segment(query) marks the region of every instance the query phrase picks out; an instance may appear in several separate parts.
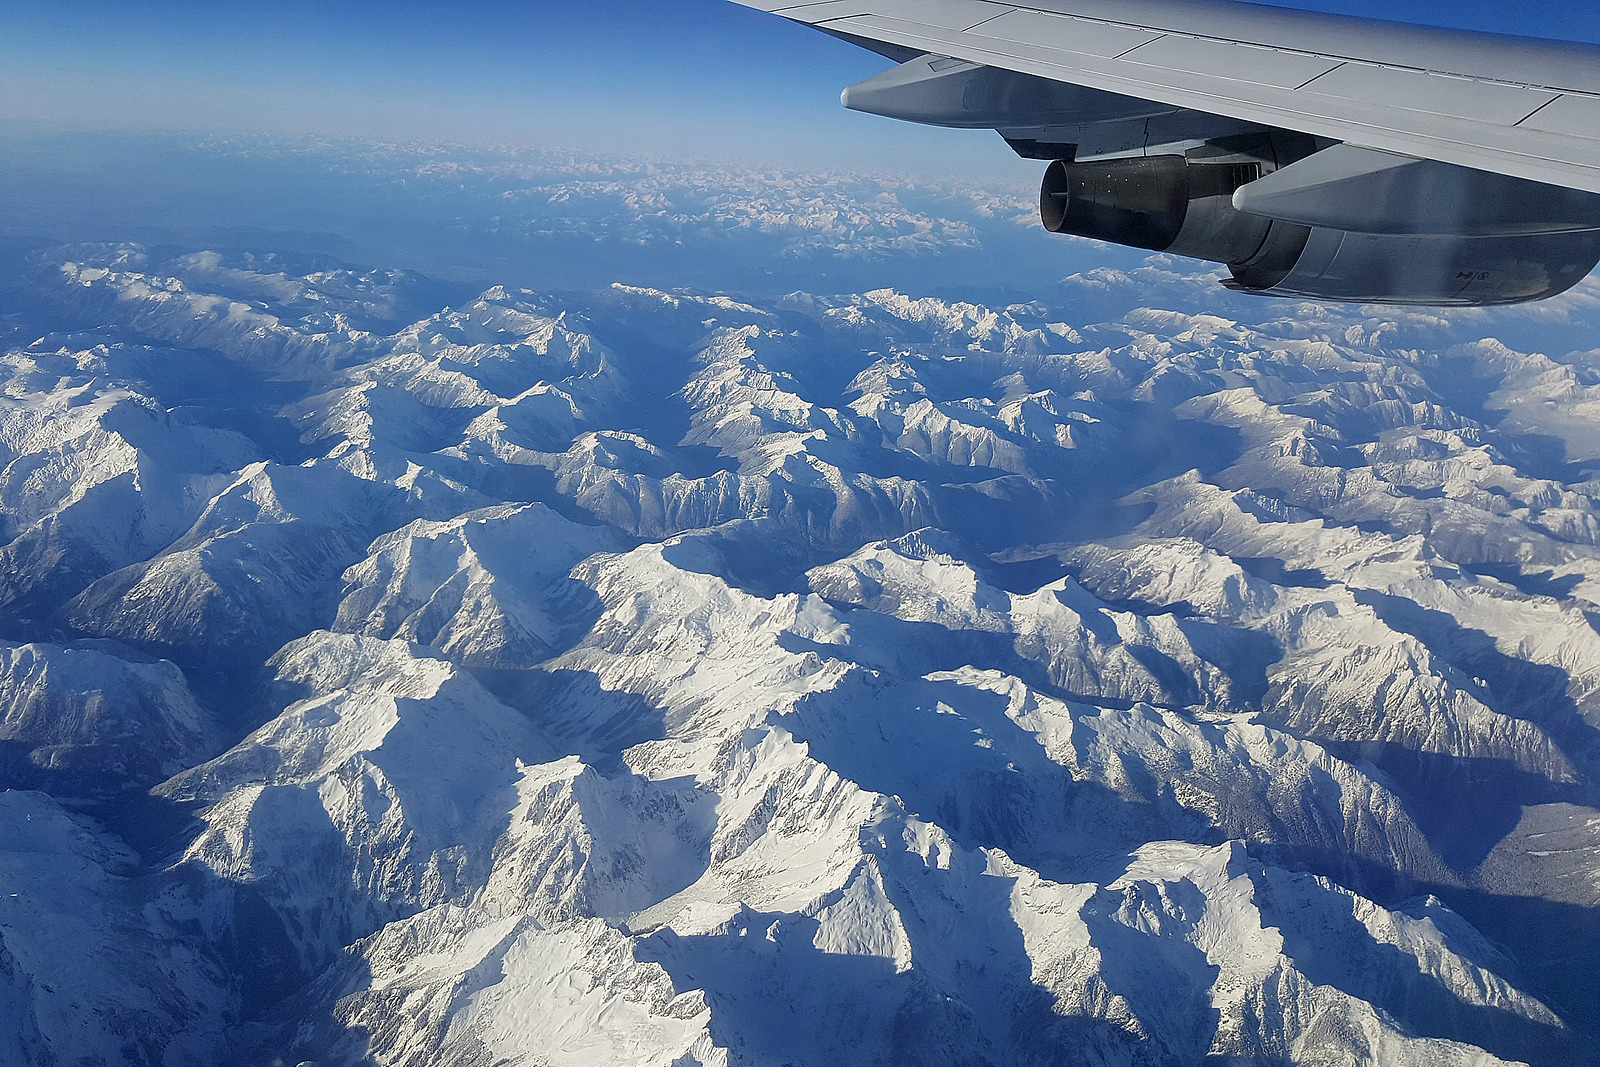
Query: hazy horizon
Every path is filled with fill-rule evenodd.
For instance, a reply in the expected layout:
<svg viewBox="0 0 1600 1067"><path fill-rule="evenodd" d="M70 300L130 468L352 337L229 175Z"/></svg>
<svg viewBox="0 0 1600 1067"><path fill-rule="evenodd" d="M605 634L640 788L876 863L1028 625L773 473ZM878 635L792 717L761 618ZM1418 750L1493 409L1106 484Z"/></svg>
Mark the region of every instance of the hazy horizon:
<svg viewBox="0 0 1600 1067"><path fill-rule="evenodd" d="M465 7L407 2L383 6L289 0L223 11L189 0L132 8L97 0L73 0L44 7L7 0L0 7L9 31L0 43L0 119L74 129L366 137L566 149L611 155L650 154L821 166L893 165L979 174L1009 165L992 135L920 128L845 112L836 104L839 89L884 69L883 59L784 20L722 0L695 0L668 8L638 0L551 0L538 6L497 0ZM1540 24L1530 25L1526 13L1483 0L1446 5L1415 0L1297 0L1279 5L1475 29L1600 42L1600 12L1580 0L1543 4Z"/></svg>

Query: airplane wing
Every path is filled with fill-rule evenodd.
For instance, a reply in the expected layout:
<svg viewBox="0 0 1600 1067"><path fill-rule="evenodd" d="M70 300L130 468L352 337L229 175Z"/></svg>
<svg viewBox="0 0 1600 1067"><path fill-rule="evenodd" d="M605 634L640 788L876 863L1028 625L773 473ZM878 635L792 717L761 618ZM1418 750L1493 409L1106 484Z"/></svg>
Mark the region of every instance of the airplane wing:
<svg viewBox="0 0 1600 1067"><path fill-rule="evenodd" d="M797 4L789 0L734 0L876 47L888 55L933 54L1181 108L1574 189L1600 194L1600 47L1427 27L1281 9L1229 0L829 0Z"/></svg>

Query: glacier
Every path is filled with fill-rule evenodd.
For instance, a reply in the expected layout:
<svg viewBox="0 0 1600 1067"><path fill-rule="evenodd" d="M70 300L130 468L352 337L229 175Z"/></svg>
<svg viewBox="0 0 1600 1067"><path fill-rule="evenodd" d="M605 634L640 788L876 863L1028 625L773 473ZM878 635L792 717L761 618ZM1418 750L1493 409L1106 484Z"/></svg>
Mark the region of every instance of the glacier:
<svg viewBox="0 0 1600 1067"><path fill-rule="evenodd" d="M407 268L358 268L318 255L88 242L31 248L7 285L0 362L0 1061L23 1064L992 1065L1561 1065L1594 1062L1600 891L1600 351L1582 343L1600 308L1595 283L1536 310L1454 315L1246 301L1161 258L1073 275L1026 300L962 299L894 288L781 292L626 284L572 288L445 287ZM902 224L831 209L805 184L785 200L718 199L733 227L796 229L805 256L846 228ZM664 169L626 195L670 218L678 174ZM620 192L598 177L538 195L559 204ZM968 232L909 222L912 245Z"/></svg>

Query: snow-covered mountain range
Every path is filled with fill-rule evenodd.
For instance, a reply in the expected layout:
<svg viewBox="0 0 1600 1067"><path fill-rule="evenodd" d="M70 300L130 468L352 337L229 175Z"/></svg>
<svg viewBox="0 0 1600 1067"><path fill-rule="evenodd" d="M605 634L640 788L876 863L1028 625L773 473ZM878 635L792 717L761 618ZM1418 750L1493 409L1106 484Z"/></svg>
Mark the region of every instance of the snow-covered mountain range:
<svg viewBox="0 0 1600 1067"><path fill-rule="evenodd" d="M1600 352L1531 345L1600 322L1594 285L1535 312L1441 316L1242 300L1164 263L1076 275L1031 303L985 306L894 292L752 298L630 287L548 294L497 286L442 306L426 278L306 257L92 245L34 253L0 333L0 1011L0 1063L739 1065L1557 1065L1593 1062L1600 921Z"/></svg>

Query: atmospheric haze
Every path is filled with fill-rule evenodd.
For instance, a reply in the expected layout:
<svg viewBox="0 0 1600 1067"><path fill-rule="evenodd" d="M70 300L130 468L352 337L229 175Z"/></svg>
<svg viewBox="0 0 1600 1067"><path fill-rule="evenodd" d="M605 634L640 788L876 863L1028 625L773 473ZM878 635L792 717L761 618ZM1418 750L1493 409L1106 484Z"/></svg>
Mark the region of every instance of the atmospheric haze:
<svg viewBox="0 0 1600 1067"><path fill-rule="evenodd" d="M62 132L25 115L0 141L0 504L0 1064L846 1067L954 1065L1557 1067L1595 1062L1600 895L1600 282L1525 308L1436 312L1249 299L1176 259L1061 241L1039 231L1031 168L961 169L862 168L849 157L675 160L635 151L472 146L336 136ZM390 40L445 17L398 4Z"/></svg>
<svg viewBox="0 0 1600 1067"><path fill-rule="evenodd" d="M1506 313L1400 314L1248 300L1162 258L1045 277L1025 193L822 174L348 145L43 137L12 163L20 187L33 160L120 154L229 188L154 224L142 243L106 240L116 212L80 206L75 243L8 239L0 570L6 883L0 914L7 1062L627 1063L1573 1063L1589 1040L1596 922L1594 721L1600 714L1599 356L1587 348L1600 290ZM289 206L264 195L231 234L181 221L292 180L334 207L367 193L338 260L328 232L273 229ZM479 264L525 264L509 287L469 276ZM63 196L41 177L27 202L46 219ZM429 274L361 260L384 243Z"/></svg>

